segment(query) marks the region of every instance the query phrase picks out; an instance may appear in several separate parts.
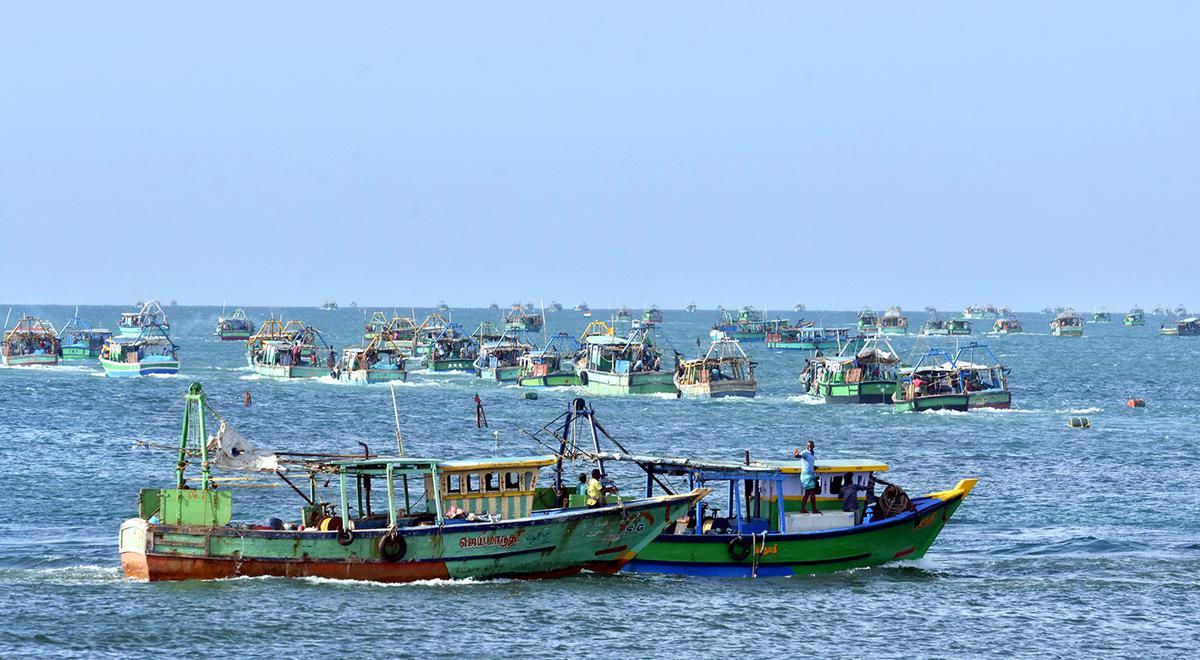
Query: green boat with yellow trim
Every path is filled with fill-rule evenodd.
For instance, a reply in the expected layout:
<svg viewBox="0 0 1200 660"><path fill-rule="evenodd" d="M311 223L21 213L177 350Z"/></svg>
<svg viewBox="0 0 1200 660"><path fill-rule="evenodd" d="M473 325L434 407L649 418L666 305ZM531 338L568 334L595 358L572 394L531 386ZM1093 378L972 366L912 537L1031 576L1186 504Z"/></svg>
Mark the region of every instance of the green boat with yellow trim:
<svg viewBox="0 0 1200 660"><path fill-rule="evenodd" d="M801 382L807 394L821 398L827 403L840 404L881 404L891 402L893 394L897 391L898 373L901 361L882 331L877 333L869 338L860 336L846 343L837 355L814 357L808 360L801 375Z"/></svg>
<svg viewBox="0 0 1200 660"><path fill-rule="evenodd" d="M432 579L555 578L590 571L615 574L680 514L708 493L701 488L681 495L657 496L584 509L558 507L534 510L539 470L555 464L555 457L543 456L450 461L402 456L296 456L254 448L222 419L213 444L209 440L206 415L221 420L208 406L199 384L192 384L188 392L173 488L144 488L138 496L138 515L119 526L118 545L124 576L143 581L202 580L268 576L407 582ZM219 481L211 472L213 468L252 472L285 482L304 501L295 520L268 519L266 524L233 523L233 487L266 485L245 482L245 477ZM199 475L186 475L188 465L199 465ZM332 497L323 495L333 483Z"/></svg>
<svg viewBox="0 0 1200 660"><path fill-rule="evenodd" d="M665 393L678 394L672 371L663 370L662 355L647 328L634 328L625 337L617 334L615 328L602 321L593 321L585 330L582 338L583 350L575 366L580 384L591 393L620 395Z"/></svg>
<svg viewBox="0 0 1200 660"><path fill-rule="evenodd" d="M247 342L247 362L255 374L276 379L315 378L333 375L337 367L337 359L332 347L317 328L305 325L300 320L292 320L284 324L279 319L268 319Z"/></svg>
<svg viewBox="0 0 1200 660"><path fill-rule="evenodd" d="M478 344L473 337L466 335L462 328L459 324L451 322L444 326L440 333L429 342L429 351L425 358L426 368L434 372L475 372L475 361L478 356Z"/></svg>
<svg viewBox="0 0 1200 660"><path fill-rule="evenodd" d="M876 476L889 466L875 460L818 460L815 464L818 513L800 513L805 464L798 460L716 460L631 454L595 422L594 412L581 400L575 400L565 415L538 432L559 443L561 460L589 460L601 466L623 463L642 469L646 475L644 496L672 492L671 484L682 482L687 489L710 488L712 494L678 517L625 567L625 572L717 577L778 577L825 573L922 558L975 486L977 478L961 479L953 488L910 499L903 489ZM601 437L612 442L618 451L605 451L600 447ZM853 510L841 510L846 485ZM876 497L876 485L887 487Z"/></svg>
<svg viewBox="0 0 1200 660"><path fill-rule="evenodd" d="M563 331L548 340L545 346L539 351L528 352L520 358L517 380L518 387L557 387L576 386L580 384L578 375L573 361L582 349L582 345L573 337Z"/></svg>

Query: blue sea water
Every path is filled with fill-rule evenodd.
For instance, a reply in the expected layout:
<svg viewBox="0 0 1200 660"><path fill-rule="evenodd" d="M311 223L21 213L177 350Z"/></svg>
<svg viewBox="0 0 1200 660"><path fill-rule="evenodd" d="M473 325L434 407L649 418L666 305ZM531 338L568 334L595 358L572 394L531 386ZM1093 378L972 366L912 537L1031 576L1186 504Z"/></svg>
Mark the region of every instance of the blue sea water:
<svg viewBox="0 0 1200 660"><path fill-rule="evenodd" d="M752 580L587 575L555 581L433 582L393 585L317 580L254 579L168 584L132 583L121 578L116 541L117 526L135 513L138 488L172 483L173 456L133 445L135 440L176 443L187 383L201 381L213 405L257 445L290 451L359 451L360 440L380 452L395 446L388 386L353 386L322 379L286 382L261 379L246 369L241 342L219 342L212 334L219 307L168 308L184 371L177 376L108 380L96 364L0 369L0 594L0 644L4 655L102 656L457 655L601 656L780 655L943 657L990 655L1117 656L1194 656L1200 646L1200 490L1196 484L1200 338L1159 337L1156 320L1141 328L1089 324L1082 339L1051 337L1045 315L1023 314L1028 334L982 338L1011 369L1014 410L899 414L887 406L829 406L799 394L804 354L745 345L758 367L760 394L753 400L688 400L666 396L593 398L599 418L616 437L635 451L727 458L783 458L809 438L822 458L873 457L891 465L890 478L915 494L947 488L968 475L982 480L924 559L832 575ZM556 417L580 390L542 390L537 400L521 400L517 389L468 376L415 372L398 389L400 419L410 455L453 457L540 452L520 429L535 430ZM256 322L273 313L315 325L338 346L356 342L370 310L246 309ZM285 488L235 492L235 519L297 518L299 500ZM677 350L692 355L716 313L667 310L663 331ZM580 332L588 319L568 311L548 315L549 331ZM115 326L119 307L81 307L80 315L94 324ZM61 325L75 310L60 306L16 306ZM902 356L922 343L953 349L954 339L893 338ZM456 309L453 319L469 328L500 313ZM824 325L851 325L854 312L807 312ZM491 429L474 429L474 394L484 401ZM1091 417L1091 429L1066 428L1072 414ZM1130 395L1147 399L1145 410L1125 407Z"/></svg>

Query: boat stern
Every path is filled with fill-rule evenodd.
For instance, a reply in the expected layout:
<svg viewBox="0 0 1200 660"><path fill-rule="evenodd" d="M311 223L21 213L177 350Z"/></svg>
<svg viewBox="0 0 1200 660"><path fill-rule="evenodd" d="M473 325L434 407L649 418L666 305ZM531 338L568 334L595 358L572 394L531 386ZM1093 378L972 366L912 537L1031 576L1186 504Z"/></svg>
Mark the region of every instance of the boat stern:
<svg viewBox="0 0 1200 660"><path fill-rule="evenodd" d="M126 578L130 579L146 581L150 580L149 568L147 558L147 540L150 535L148 522L140 518L128 519L120 526L119 535L119 551L122 570Z"/></svg>

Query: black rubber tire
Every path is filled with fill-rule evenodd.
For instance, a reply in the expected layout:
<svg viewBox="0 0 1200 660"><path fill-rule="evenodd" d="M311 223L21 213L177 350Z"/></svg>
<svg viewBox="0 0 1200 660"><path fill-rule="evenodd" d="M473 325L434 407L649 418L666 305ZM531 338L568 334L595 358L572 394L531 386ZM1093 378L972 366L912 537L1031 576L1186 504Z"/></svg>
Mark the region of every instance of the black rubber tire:
<svg viewBox="0 0 1200 660"><path fill-rule="evenodd" d="M586 371L581 371L579 374L580 385L586 387L588 384L588 375Z"/></svg>
<svg viewBox="0 0 1200 660"><path fill-rule="evenodd" d="M730 541L727 547L730 557L736 561L741 561L749 557L752 550L751 541L745 537L739 536Z"/></svg>
<svg viewBox="0 0 1200 660"><path fill-rule="evenodd" d="M343 546L348 546L353 542L354 538L353 531L344 527L338 529L336 533L336 538L338 543Z"/></svg>
<svg viewBox="0 0 1200 660"><path fill-rule="evenodd" d="M405 556L407 549L406 539L398 533L392 532L380 537L378 545L379 554L384 560L391 561L397 561Z"/></svg>

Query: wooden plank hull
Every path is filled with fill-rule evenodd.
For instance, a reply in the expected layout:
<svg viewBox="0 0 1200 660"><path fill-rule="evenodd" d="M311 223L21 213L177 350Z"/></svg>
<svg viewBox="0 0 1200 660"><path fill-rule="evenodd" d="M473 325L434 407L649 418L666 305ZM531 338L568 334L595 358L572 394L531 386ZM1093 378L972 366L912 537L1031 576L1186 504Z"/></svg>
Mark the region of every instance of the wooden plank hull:
<svg viewBox="0 0 1200 660"><path fill-rule="evenodd" d="M344 382L367 384L383 383L390 382L405 382L407 378L407 371L400 369L357 369L359 370L344 371L340 374L339 379Z"/></svg>
<svg viewBox="0 0 1200 660"><path fill-rule="evenodd" d="M280 379L305 378L317 378L330 375L330 371L327 367L321 366L265 364L252 363L251 366L254 373L266 377Z"/></svg>
<svg viewBox="0 0 1200 660"><path fill-rule="evenodd" d="M865 381L857 383L844 383L838 382L817 384L818 395L822 397L827 403L838 404L881 404L891 402L893 394L899 390L896 381Z"/></svg>
<svg viewBox="0 0 1200 660"><path fill-rule="evenodd" d="M578 375L573 373L557 373L540 376L518 376L517 383L519 387L559 387L578 386L580 383Z"/></svg>
<svg viewBox="0 0 1200 660"><path fill-rule="evenodd" d="M98 359L101 353L101 348L98 346L94 348L87 346L62 346L60 350L60 360L65 361L90 360L94 360Z"/></svg>
<svg viewBox="0 0 1200 660"><path fill-rule="evenodd" d="M967 411L969 406L969 399L967 394L952 394L922 396L914 399L894 401L895 410L902 412L919 412L935 410Z"/></svg>
<svg viewBox="0 0 1200 660"><path fill-rule="evenodd" d="M700 490L687 494L652 498L598 509L563 510L497 523L466 523L396 529L405 542L401 556L389 560L380 553L380 541L388 529L356 530L348 543L338 543L337 532L240 529L228 526L167 526L136 519L126 521L118 532L122 569L127 578L150 581L230 578L248 576L306 577L401 582L440 578L541 578L573 575L585 569L608 573L617 572L668 525L708 491Z"/></svg>
<svg viewBox="0 0 1200 660"><path fill-rule="evenodd" d="M520 366L503 366L501 367L486 367L477 369L476 374L480 378L497 382L517 382L520 371Z"/></svg>
<svg viewBox="0 0 1200 660"><path fill-rule="evenodd" d="M48 366L57 365L59 361L58 355L51 353L46 354L6 355L0 357L0 361L5 366L15 367L20 366Z"/></svg>
<svg viewBox="0 0 1200 660"><path fill-rule="evenodd" d="M681 383L676 380L676 386L683 396L699 398L746 397L752 397L756 396L757 386L756 381L750 380L726 380L687 384Z"/></svg>
<svg viewBox="0 0 1200 660"><path fill-rule="evenodd" d="M614 395L645 394L665 393L676 394L678 390L673 380L673 374L668 372L642 372L623 374L589 371L582 371L579 376L580 382L588 391L595 394Z"/></svg>
<svg viewBox="0 0 1200 660"><path fill-rule="evenodd" d="M474 360L465 358L443 359L438 359L426 358L426 366L430 371L439 372L446 372L461 371L472 372L475 370L474 365Z"/></svg>

